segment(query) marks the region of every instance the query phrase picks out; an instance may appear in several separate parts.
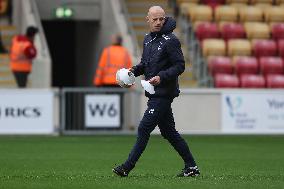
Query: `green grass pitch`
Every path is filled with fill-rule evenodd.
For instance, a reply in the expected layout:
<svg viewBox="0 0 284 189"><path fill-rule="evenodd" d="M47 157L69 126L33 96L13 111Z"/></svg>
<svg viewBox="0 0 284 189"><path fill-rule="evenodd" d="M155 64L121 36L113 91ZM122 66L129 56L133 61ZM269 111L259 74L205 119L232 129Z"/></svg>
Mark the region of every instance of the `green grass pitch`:
<svg viewBox="0 0 284 189"><path fill-rule="evenodd" d="M189 144L201 171L201 175L196 178L178 178L174 176L183 168L183 162L177 154L167 142L159 136L151 136L148 146L135 168L127 178L120 178L113 174L111 170L115 164L120 164L125 160L136 138L135 136L74 136L64 137L28 136L24 137L14 136L0 136L0 189L33 189L46 188L51 189L58 188L85 189L89 188L98 189L133 189L144 188L163 189L167 188L212 189L228 188L232 189L247 188L284 188L284 136L183 136Z"/></svg>

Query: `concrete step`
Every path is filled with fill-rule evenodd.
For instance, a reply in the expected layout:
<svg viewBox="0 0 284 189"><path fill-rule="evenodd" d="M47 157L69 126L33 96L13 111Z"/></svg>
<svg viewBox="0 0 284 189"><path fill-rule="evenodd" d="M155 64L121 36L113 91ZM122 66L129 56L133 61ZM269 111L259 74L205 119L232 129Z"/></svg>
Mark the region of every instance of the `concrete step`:
<svg viewBox="0 0 284 189"><path fill-rule="evenodd" d="M10 81L15 80L14 75L13 77L12 73L10 73L6 75L5 76L5 72L1 73L0 74L0 81Z"/></svg>
<svg viewBox="0 0 284 189"><path fill-rule="evenodd" d="M0 73L5 72L10 72L10 67L5 65L1 65L0 63Z"/></svg>
<svg viewBox="0 0 284 189"><path fill-rule="evenodd" d="M6 88L17 88L17 85L15 80L6 80L4 81L0 80L0 88L3 88L1 89Z"/></svg>
<svg viewBox="0 0 284 189"><path fill-rule="evenodd" d="M8 50L10 49L10 48L13 36L17 34L17 31L15 26L9 25L3 25L1 26L0 27L1 35L2 43L7 51Z"/></svg>
<svg viewBox="0 0 284 189"><path fill-rule="evenodd" d="M145 16L143 17L138 16L140 17L138 17L134 16L130 16L130 20L133 22L146 22L146 17Z"/></svg>
<svg viewBox="0 0 284 189"><path fill-rule="evenodd" d="M2 71L1 70L0 68L0 78L3 79L3 78L10 79L15 79L13 78L11 77L13 76L11 71L9 70L11 69Z"/></svg>
<svg viewBox="0 0 284 189"><path fill-rule="evenodd" d="M0 56L0 60L4 60L9 61L9 54L7 53L1 53Z"/></svg>

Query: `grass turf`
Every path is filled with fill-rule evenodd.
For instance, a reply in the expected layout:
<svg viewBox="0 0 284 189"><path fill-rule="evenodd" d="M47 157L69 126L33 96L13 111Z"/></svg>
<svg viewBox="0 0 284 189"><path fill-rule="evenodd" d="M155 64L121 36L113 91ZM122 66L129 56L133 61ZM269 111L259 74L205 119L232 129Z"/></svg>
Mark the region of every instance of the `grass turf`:
<svg viewBox="0 0 284 189"><path fill-rule="evenodd" d="M1 136L0 141L0 188L6 189L15 188L25 189L54 188L100 188L104 189L113 188L117 189L140 188L153 188L157 189L174 188L203 188L232 188L284 188L284 136L183 136L188 142L201 171L201 176L194 178L180 178L174 177L183 167L182 160L166 141L159 136L152 136L146 149L136 167L127 178L119 178L111 172L113 165L123 163L135 141L135 136L111 136L65 137L13 137Z"/></svg>

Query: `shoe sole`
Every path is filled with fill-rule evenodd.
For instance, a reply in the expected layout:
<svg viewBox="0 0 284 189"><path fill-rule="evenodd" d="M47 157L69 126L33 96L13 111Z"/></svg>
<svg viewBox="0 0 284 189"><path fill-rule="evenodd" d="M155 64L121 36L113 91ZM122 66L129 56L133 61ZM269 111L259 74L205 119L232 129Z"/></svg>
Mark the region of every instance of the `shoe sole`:
<svg viewBox="0 0 284 189"><path fill-rule="evenodd" d="M127 175L122 175L114 169L111 170L117 175L121 177L127 177Z"/></svg>
<svg viewBox="0 0 284 189"><path fill-rule="evenodd" d="M200 175L201 174L194 174L190 175L191 174L187 175L179 175L176 177L196 177Z"/></svg>

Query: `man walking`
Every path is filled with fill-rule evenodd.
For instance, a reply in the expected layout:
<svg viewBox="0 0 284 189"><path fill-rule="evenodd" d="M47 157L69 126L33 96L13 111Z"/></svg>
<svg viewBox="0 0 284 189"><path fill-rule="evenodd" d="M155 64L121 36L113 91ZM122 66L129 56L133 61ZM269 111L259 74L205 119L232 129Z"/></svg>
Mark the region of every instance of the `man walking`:
<svg viewBox="0 0 284 189"><path fill-rule="evenodd" d="M150 28L150 34L146 35L144 39L142 58L140 64L133 67L130 70L136 77L144 74L146 80L148 80L154 87L155 93L151 94L147 92L144 93L149 99L147 104L148 106L140 123L138 129L137 141L129 155L128 159L121 165L114 168L113 172L122 177L128 176L129 172L134 168L136 163L146 147L151 133L158 124L162 136L169 141L169 142L179 154L182 158L185 164L184 170L176 176L185 177L189 176L193 177L200 174L193 157L186 142L175 129L175 124L171 106L173 99L179 95L178 76L183 73L185 66L184 58L181 49L180 43L176 36L172 33L176 26L176 22L171 17L165 17L165 11L159 6L154 6L149 9L148 15L146 18Z"/></svg>

